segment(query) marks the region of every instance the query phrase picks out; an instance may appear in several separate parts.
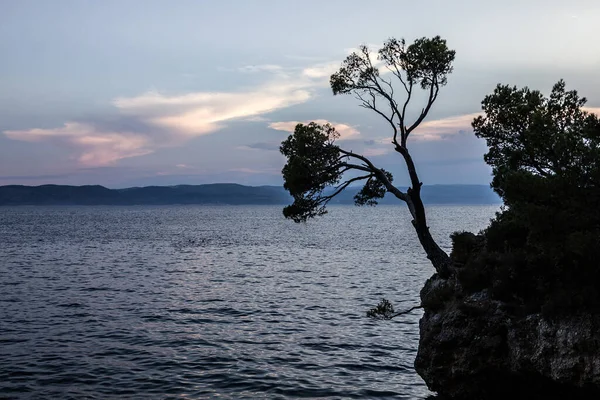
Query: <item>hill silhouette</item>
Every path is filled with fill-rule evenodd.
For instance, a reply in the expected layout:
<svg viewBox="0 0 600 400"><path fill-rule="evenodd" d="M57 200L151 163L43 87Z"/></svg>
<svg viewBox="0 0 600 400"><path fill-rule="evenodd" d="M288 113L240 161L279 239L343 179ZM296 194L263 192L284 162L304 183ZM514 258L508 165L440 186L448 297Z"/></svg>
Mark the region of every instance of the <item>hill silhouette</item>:
<svg viewBox="0 0 600 400"><path fill-rule="evenodd" d="M61 185L50 185L32 186L16 185L0 186L0 205L163 205L186 204L261 205L280 205L290 203L292 199L281 186L249 186L227 183L218 184L137 187L121 189L111 189L98 185L75 186ZM502 200L486 185L432 185L423 187L423 199L426 204L499 204ZM349 188L340 196L335 198L330 204L353 204L353 197L360 188ZM381 200L380 204L399 204L395 198L387 197Z"/></svg>

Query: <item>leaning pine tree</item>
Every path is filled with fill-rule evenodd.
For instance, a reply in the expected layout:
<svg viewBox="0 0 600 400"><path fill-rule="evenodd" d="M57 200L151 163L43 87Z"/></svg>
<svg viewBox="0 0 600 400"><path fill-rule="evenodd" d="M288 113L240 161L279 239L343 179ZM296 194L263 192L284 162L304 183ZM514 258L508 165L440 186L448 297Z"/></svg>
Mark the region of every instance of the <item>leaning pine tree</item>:
<svg viewBox="0 0 600 400"><path fill-rule="evenodd" d="M405 192L393 185L393 177L389 172L379 168L367 157L339 147L335 142L339 135L333 126L313 123L297 125L294 132L281 144L280 151L288 160L283 169L284 187L293 196L294 202L283 210L285 216L299 222L325 214L327 203L354 182L363 181L364 185L355 198L356 205L374 205L389 192L408 206L419 241L438 274L445 276L449 273L450 259L434 240L428 228L426 214L421 195L421 182L408 146L410 136L427 116L438 96L441 87L447 83L447 77L452 71L455 51L448 49L446 41L437 36L433 38L422 38L407 46L404 40L389 39L378 52L375 60L367 46L361 46L358 52L353 53L344 60L340 69L330 77L330 84L334 94L352 94L359 100L361 106L376 113L388 123L392 136L391 145L405 163L410 179L410 186ZM410 102L417 98L417 91L425 91L426 102L417 117L410 121L407 110ZM386 301L381 303L376 313L385 318L394 312ZM396 96L400 90L403 97Z"/></svg>

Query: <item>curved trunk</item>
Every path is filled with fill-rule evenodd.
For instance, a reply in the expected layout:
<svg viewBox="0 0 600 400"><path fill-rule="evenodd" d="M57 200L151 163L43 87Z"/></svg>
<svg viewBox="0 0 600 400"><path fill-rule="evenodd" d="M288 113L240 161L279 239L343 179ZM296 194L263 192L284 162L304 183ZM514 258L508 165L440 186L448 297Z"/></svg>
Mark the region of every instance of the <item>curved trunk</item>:
<svg viewBox="0 0 600 400"><path fill-rule="evenodd" d="M397 146L396 149L403 157L406 163L410 178L412 187L408 189L406 202L413 217L412 223L415 229L421 244L426 253L427 257L440 275L446 277L449 275L449 268L451 264L451 260L447 253L442 250L433 238L427 225L426 215L424 205L420 196L422 183L420 182L417 174L415 165L406 147Z"/></svg>
<svg viewBox="0 0 600 400"><path fill-rule="evenodd" d="M420 192L416 192L411 190L408 194L409 199L408 202L409 208L413 217L412 223L416 231L419 241L427 256L438 273L443 277L447 277L449 274L449 269L451 262L450 258L446 252L442 250L432 236L427 225L425 211L423 203L420 197Z"/></svg>

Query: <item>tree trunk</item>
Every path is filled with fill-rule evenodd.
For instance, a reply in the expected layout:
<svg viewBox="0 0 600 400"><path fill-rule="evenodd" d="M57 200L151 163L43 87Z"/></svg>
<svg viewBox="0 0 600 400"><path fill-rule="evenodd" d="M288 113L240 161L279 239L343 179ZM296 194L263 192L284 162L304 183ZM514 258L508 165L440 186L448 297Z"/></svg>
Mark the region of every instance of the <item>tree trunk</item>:
<svg viewBox="0 0 600 400"><path fill-rule="evenodd" d="M432 236L427 225L426 216L424 206L420 196L420 186L417 190L409 189L408 194L408 199L407 203L413 217L412 223L416 231L419 240L428 258L438 273L443 277L448 277L451 263L450 258L446 252L441 249Z"/></svg>
<svg viewBox="0 0 600 400"><path fill-rule="evenodd" d="M444 277L448 277L451 263L450 257L440 248L431 235L427 223L425 209L420 195L422 183L419 180L415 165L409 152L406 147L397 145L395 150L403 156L409 173L412 187L408 189L406 201L413 218L412 222L422 246L425 251L428 258L438 273Z"/></svg>

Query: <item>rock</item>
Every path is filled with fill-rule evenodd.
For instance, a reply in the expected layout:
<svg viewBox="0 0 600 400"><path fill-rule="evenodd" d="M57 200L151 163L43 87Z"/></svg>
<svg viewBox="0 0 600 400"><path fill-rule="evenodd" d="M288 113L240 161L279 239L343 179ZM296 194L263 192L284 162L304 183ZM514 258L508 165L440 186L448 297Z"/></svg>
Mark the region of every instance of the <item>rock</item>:
<svg viewBox="0 0 600 400"><path fill-rule="evenodd" d="M554 398L569 399L585 398L600 399L600 315L588 313L548 319L539 314L520 315L512 310L510 306L492 298L487 290L467 295L456 278L456 273L444 280L437 275L429 279L420 293L424 314L420 322L420 342L415 367L430 389L448 398L482 399L507 398L550 399Z"/></svg>

